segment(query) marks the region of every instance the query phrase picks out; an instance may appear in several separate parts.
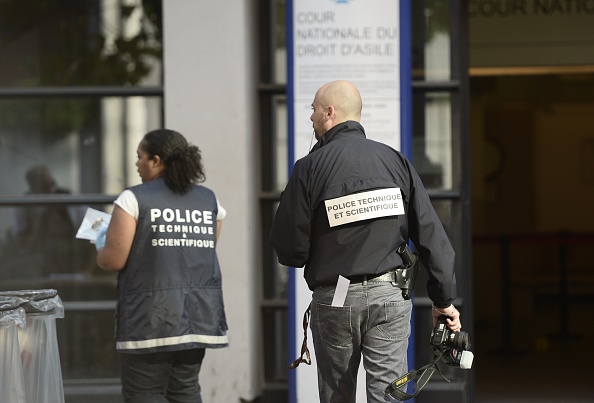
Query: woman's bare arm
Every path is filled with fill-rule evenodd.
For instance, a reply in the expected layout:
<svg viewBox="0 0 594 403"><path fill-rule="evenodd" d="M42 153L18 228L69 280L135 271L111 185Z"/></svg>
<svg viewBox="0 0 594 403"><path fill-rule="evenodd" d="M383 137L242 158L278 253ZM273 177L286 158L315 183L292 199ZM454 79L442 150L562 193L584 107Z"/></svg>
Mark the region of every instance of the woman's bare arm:
<svg viewBox="0 0 594 403"><path fill-rule="evenodd" d="M120 207L116 205L106 234L106 239L105 246L98 250L97 261L98 266L105 270L118 271L124 268L129 256L136 231L136 227L137 223L135 218L131 216Z"/></svg>

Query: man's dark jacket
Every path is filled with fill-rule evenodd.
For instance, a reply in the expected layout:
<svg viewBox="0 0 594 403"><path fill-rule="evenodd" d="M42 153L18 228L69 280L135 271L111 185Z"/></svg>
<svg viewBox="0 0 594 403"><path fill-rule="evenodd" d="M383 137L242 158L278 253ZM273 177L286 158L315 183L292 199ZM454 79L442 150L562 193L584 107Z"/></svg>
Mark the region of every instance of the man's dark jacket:
<svg viewBox="0 0 594 403"><path fill-rule="evenodd" d="M311 291L319 286L335 285L339 274L347 278L359 275L382 274L403 264L395 248L411 239L428 273L428 294L436 307L447 307L456 298L456 284L454 270L455 255L447 235L432 205L419 176L409 161L399 152L384 144L366 138L363 127L356 121L346 121L327 131L308 155L296 162L289 181L282 195L270 235L270 241L276 252L280 263L292 267L306 267L304 276ZM405 215L378 218L330 227L324 204L325 200L382 188L400 188L405 205Z"/></svg>

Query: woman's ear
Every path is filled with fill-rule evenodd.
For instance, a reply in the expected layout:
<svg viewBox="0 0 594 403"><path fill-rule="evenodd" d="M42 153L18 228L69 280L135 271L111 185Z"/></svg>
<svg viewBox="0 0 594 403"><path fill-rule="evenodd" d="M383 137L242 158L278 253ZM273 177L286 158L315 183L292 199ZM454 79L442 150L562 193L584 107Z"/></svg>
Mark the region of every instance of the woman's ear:
<svg viewBox="0 0 594 403"><path fill-rule="evenodd" d="M152 168L153 172L155 172L157 176L160 176L165 170L166 169L164 161L157 155L155 155L152 160Z"/></svg>

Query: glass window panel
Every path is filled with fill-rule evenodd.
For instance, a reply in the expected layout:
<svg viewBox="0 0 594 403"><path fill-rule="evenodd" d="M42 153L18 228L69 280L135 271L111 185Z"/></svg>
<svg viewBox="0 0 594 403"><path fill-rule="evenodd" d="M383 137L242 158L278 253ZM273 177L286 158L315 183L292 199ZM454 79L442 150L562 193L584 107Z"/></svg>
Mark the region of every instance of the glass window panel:
<svg viewBox="0 0 594 403"><path fill-rule="evenodd" d="M278 191L283 191L287 183L288 179L288 122L286 96L274 96L273 113L275 125L274 126L274 134L272 132L274 168L274 189Z"/></svg>
<svg viewBox="0 0 594 403"><path fill-rule="evenodd" d="M287 299L287 293L288 275L289 269L285 266L279 264L275 253L272 251L270 264L268 265L269 269L264 269L263 288L263 298L266 300L273 300L277 301L280 299Z"/></svg>
<svg viewBox="0 0 594 403"><path fill-rule="evenodd" d="M462 259L465 235L462 231L463 229L461 225L463 216L462 205L459 200L432 200L432 203L443 225L456 254L457 258L455 264L455 269L457 281L458 296L464 295L464 288L466 285L464 281L466 276L462 274L463 267Z"/></svg>
<svg viewBox="0 0 594 403"><path fill-rule="evenodd" d="M131 0L123 2L114 0L42 0L30 1L24 6L22 0L5 0L0 3L0 87L64 86L119 85L161 85L162 45L161 0Z"/></svg>
<svg viewBox="0 0 594 403"><path fill-rule="evenodd" d="M158 97L106 97L104 98L0 99L0 195L11 195L61 193L96 193L118 194L126 187L141 182L135 168L137 146L143 134L162 125L162 100ZM39 165L47 166L48 172L39 171ZM48 176L45 181L55 183L53 187L38 176ZM39 174L33 174L37 168Z"/></svg>
<svg viewBox="0 0 594 403"><path fill-rule="evenodd" d="M145 132L162 126L162 97L67 97L60 94L60 88L110 86L162 86L162 19L161 0L38 0L25 4L18 0L0 1L0 87L56 87L44 97L0 98L0 200L4 202L16 197L16 202L0 206L0 282L2 290L53 288L57 290L65 306L65 318L56 321L64 385L86 385L86 391L97 396L84 401L120 401L119 380L119 368L113 340L117 274L97 268L94 244L74 238L87 206L111 213L113 204L82 205L73 196L84 194L118 194L125 188L140 182L135 166L137 144ZM110 399L93 390L109 384L109 393L117 397ZM70 394L67 401L81 401Z"/></svg>
<svg viewBox="0 0 594 403"><path fill-rule="evenodd" d="M288 275L288 268L278 263L278 259L275 253L270 246L268 240L269 226L265 226L266 230L264 236L266 262L262 278L263 284L263 298L267 300L287 299ZM270 224L271 224L279 203L275 201L264 201L263 214L267 215Z"/></svg>
<svg viewBox="0 0 594 403"><path fill-rule="evenodd" d="M111 213L113 204L88 205L67 203L47 203L53 197L86 194L118 194L127 187L141 182L135 170L136 148L143 134L162 125L162 101L160 97L105 97L101 98L57 98L0 100L0 198L33 195L41 200L39 204L24 203L0 207L0 283L3 290L56 288L66 307L66 316L57 323L64 381L106 378L119 380L117 359L113 340L117 274L100 270L96 264L96 253L94 245L74 237L88 206Z"/></svg>
<svg viewBox="0 0 594 403"><path fill-rule="evenodd" d="M433 199L432 204L439 218L442 223L456 254L457 258L455 264L455 269L457 280L458 295L462 296L465 285L464 280L465 276L462 275L462 261L463 241L464 235L460 224L462 215L462 205L459 200L455 200ZM426 270L421 270L415 286L415 296L427 297L427 292L426 288L427 276Z"/></svg>
<svg viewBox="0 0 594 403"><path fill-rule="evenodd" d="M114 310L97 311L71 310L66 306L64 318L56 319L56 328L61 365L63 379L78 380L98 378L113 379L117 382L120 376L117 353L114 344ZM90 285L79 291L93 291L94 286Z"/></svg>
<svg viewBox="0 0 594 403"><path fill-rule="evenodd" d="M118 378L117 358L113 343L117 274L101 270L97 267L95 247L87 241L76 239L75 234L82 220L79 212L83 212L87 206L73 205L44 205L35 206L0 207L0 282L3 290L23 290L56 289L65 306L65 317L56 322L63 379L95 378L99 377ZM93 208L110 211L112 205L92 205Z"/></svg>
<svg viewBox="0 0 594 403"><path fill-rule="evenodd" d="M44 205L5 207L0 208L0 282L2 290L39 289L49 288L58 290L63 300L115 300L116 274L101 270L97 267L95 247L88 241L74 238L88 206L67 204L42 204ZM96 209L111 212L112 205L91 205Z"/></svg>
<svg viewBox="0 0 594 403"><path fill-rule="evenodd" d="M433 199L432 204L443 225L452 245L456 251L461 251L463 235L460 224L462 215L461 205L459 201L455 200Z"/></svg>
<svg viewBox="0 0 594 403"><path fill-rule="evenodd" d="M286 309L263 309L264 343L265 381L272 382L287 381L288 377L287 368L287 363L289 360L287 348L288 342L287 324L288 318Z"/></svg>
<svg viewBox="0 0 594 403"><path fill-rule="evenodd" d="M427 189L452 189L454 185L454 164L453 157L451 97L449 93L436 92L438 93L417 93L413 95L413 140L412 144L413 152L412 160Z"/></svg>
<svg viewBox="0 0 594 403"><path fill-rule="evenodd" d="M286 84L287 80L287 58L286 33L285 0L274 0L273 6L274 18L273 59L274 64L273 69L274 74L273 77L274 83L282 84Z"/></svg>
<svg viewBox="0 0 594 403"><path fill-rule="evenodd" d="M451 49L450 26L450 1L436 0L429 0L419 1L415 0L411 2L413 16L412 20L413 38L413 55L412 59L413 69L413 79L429 81L449 81L451 76L450 59Z"/></svg>
<svg viewBox="0 0 594 403"><path fill-rule="evenodd" d="M268 111L262 113L263 118L261 135L262 187L262 191L269 192L279 192L285 189L288 176L288 146L287 131L288 123L286 99L286 95L275 95L265 94L261 96L261 104L264 111Z"/></svg>
<svg viewBox="0 0 594 403"><path fill-rule="evenodd" d="M280 264L276 261L273 268L275 275L274 274L275 283L274 294L274 298L286 299L288 296L287 288L288 286L288 280L289 268Z"/></svg>
<svg viewBox="0 0 594 403"><path fill-rule="evenodd" d="M272 261L270 265L270 272L265 274L263 294L264 292L264 299L269 300L287 299L287 287L289 275L289 268L278 263L278 259L273 251L272 256Z"/></svg>

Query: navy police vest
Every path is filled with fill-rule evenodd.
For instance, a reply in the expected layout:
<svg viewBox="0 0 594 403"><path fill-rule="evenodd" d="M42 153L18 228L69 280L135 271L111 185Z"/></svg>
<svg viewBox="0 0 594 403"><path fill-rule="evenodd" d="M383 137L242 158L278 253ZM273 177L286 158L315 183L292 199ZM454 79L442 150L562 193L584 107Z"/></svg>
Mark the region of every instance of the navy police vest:
<svg viewBox="0 0 594 403"><path fill-rule="evenodd" d="M137 353L178 350L192 348L210 348L225 347L228 342L226 334L227 327L223 303L220 269L216 252L217 202L213 192L202 186L194 185L189 193L182 195L172 192L166 185L164 179L160 178L131 188L138 201L139 213L136 232L128 261L125 268L119 273L118 282L119 297L117 313L116 347L121 352Z"/></svg>

